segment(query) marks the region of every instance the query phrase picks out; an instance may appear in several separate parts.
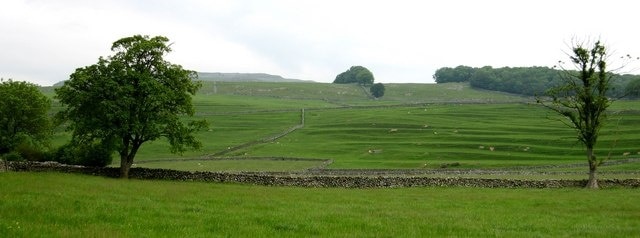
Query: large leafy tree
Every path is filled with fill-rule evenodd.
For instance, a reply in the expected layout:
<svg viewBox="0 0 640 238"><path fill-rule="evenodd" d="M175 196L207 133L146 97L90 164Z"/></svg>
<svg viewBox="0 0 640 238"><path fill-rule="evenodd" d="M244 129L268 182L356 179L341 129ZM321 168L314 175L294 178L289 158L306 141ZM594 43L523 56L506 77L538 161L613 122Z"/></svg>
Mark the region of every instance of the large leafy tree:
<svg viewBox="0 0 640 238"><path fill-rule="evenodd" d="M47 138L50 134L50 122L48 112L51 105L50 99L40 92L38 86L32 83L0 79L0 154L2 154L15 150L18 145L25 143L41 145L46 143Z"/></svg>
<svg viewBox="0 0 640 238"><path fill-rule="evenodd" d="M186 124L182 116L192 116L194 112L191 96L202 86L193 80L197 78L196 73L164 60L163 56L171 51L167 38L162 36L152 37L136 35L115 41L111 49L115 54L105 59L100 57L96 64L77 69L63 87L56 89L57 97L67 108L59 113L60 117L69 121L69 128L73 130L74 141L81 141L99 142L109 145L118 152L121 162L120 167L121 177L127 178L136 154L143 143L164 137L169 140L171 152L183 152L187 147L198 148L202 145L194 136L194 132L206 127L206 121L193 120Z"/></svg>
<svg viewBox="0 0 640 238"><path fill-rule="evenodd" d="M567 120L566 124L575 129L577 133L577 138L586 147L586 153L589 169L589 179L587 185L588 188L598 188L596 173L598 167L601 161L596 158L595 147L597 143L599 132L603 125L606 117L606 110L610 105L611 101L606 94L610 87L612 74L607 71L607 52L605 47L600 41L596 41L591 49L581 44L576 44L572 49L572 55L570 55L570 59L576 69L575 71L564 70L563 82L557 86L550 89L546 92L551 101L549 102L540 99L537 101L544 105L557 113Z"/></svg>

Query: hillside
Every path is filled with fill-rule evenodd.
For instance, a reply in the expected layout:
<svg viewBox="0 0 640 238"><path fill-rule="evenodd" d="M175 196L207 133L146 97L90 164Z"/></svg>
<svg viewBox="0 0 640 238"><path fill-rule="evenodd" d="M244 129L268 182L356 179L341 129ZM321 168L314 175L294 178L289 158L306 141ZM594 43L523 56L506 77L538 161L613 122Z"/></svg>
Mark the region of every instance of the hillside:
<svg viewBox="0 0 640 238"><path fill-rule="evenodd" d="M531 98L500 92L474 89L467 83L421 84L386 84L386 93L382 98L372 99L365 92L366 88L353 84L310 83L288 82L256 82L222 81L204 81L202 88L198 91L195 97L195 106L199 114L211 110L224 113L243 111L268 110L287 110L305 108L328 108L358 106L411 105L427 103L499 103L532 102ZM54 90L57 86L40 88L45 95L54 98ZM53 111L61 110L61 106L54 100Z"/></svg>
<svg viewBox="0 0 640 238"><path fill-rule="evenodd" d="M250 101L251 98L263 101L270 99L303 100L295 102L288 102L288 107L298 107L310 101L328 102L342 106L369 105L387 105L429 103L485 103L530 101L530 98L504 93L471 88L468 83L424 84L386 84L386 94L381 98L373 100L364 92L369 90L355 84L306 83L292 83L284 82L280 83L264 82L219 82L215 84L211 82L205 82L197 97L203 97L229 95L240 96L243 101Z"/></svg>
<svg viewBox="0 0 640 238"><path fill-rule="evenodd" d="M583 163L583 152L575 142L574 132L559 122L549 120L550 113L534 103L533 98L473 88L467 83L415 84L388 84L385 96L380 99L370 99L362 87L352 84L269 82L205 82L192 101L198 117L210 122L210 130L199 132L197 136L204 142L201 150L188 151L181 155L169 154L166 140L145 143L135 161L145 167L183 168L198 170L205 169L220 171L268 171L299 170L316 166L313 161L293 161L223 160L207 162L197 161L187 164L186 159L198 159L247 144L224 155L230 157L266 158L279 157L333 160L329 168L337 169L435 169L451 165L466 169L577 164ZM610 155L612 160L632 158L640 153L637 127L640 117L636 110L639 101L617 101L612 107L612 126L604 129L600 142L603 146L603 156ZM70 133L56 132L52 145L59 146L68 141ZM620 167L601 168L605 170L637 171L639 164L634 163ZM295 127L299 129L275 140L263 140L278 135ZM577 177L584 167L566 169ZM46 87L41 90L48 96L53 96L53 87ZM62 106L54 100L52 113L61 110ZM300 128L302 114L305 118L304 126ZM619 176L635 176L635 174L623 174Z"/></svg>
<svg viewBox="0 0 640 238"><path fill-rule="evenodd" d="M282 76L263 73L231 73L209 72L198 72L198 79L204 81L213 81L236 82L311 82L313 81L308 81L296 79L291 79L282 77Z"/></svg>

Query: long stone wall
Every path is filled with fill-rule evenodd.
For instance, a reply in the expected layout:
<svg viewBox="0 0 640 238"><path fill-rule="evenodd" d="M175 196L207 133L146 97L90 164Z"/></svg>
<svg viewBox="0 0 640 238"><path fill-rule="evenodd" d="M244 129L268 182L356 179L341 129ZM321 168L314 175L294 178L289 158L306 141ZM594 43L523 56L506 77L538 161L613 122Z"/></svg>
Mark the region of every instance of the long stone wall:
<svg viewBox="0 0 640 238"><path fill-rule="evenodd" d="M327 176L311 175L307 176L293 175L279 175L211 172L194 172L163 169L132 168L130 172L130 178L140 179L213 182L238 183L271 186L325 187L362 188L420 187L430 186L445 187L475 187L498 188L552 188L575 187L585 187L587 180L528 180L506 179L468 178L453 177L449 178L438 177L390 176ZM119 168L98 168L64 165L54 162L8 162L8 170L15 171L48 172L52 171L70 173L78 173L112 177L119 177ZM598 184L602 187L615 187L640 188L640 179L601 179Z"/></svg>

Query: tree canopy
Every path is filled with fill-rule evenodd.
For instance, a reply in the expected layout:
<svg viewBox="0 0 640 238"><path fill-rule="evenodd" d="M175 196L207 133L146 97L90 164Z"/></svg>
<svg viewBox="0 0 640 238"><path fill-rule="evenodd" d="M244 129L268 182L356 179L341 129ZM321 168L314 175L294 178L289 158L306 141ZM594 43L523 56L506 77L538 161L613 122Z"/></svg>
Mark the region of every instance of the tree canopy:
<svg viewBox="0 0 640 238"><path fill-rule="evenodd" d="M180 66L164 60L163 56L171 51L168 38L161 36L152 37L136 35L135 36L123 38L113 43L111 50L116 54L106 58L100 57L96 64L77 69L63 87L56 89L57 98L67 107L57 115L61 118L69 121L69 129L73 130L73 136L76 141L99 141L104 144L111 144L121 157L121 177L127 177L137 151L143 143L163 137L167 138L172 152L183 152L187 147L198 148L202 145L192 134L206 126L206 121L192 121L186 124L181 116L192 116L194 112L191 96L202 86L193 80L197 78L196 72L184 69Z"/></svg>
<svg viewBox="0 0 640 238"><path fill-rule="evenodd" d="M51 122L48 115L51 104L50 99L41 93L37 85L31 83L0 79L0 154L2 154L15 150L18 145L25 143L35 145L45 145L50 134Z"/></svg>
<svg viewBox="0 0 640 238"><path fill-rule="evenodd" d="M628 83L625 89L626 96L630 97L631 98L640 98L640 78L636 78Z"/></svg>
<svg viewBox="0 0 640 238"><path fill-rule="evenodd" d="M476 69L470 67L461 65L454 68L446 67L440 68L434 73L433 77L436 83L462 82L466 82L470 80L471 77Z"/></svg>
<svg viewBox="0 0 640 238"><path fill-rule="evenodd" d="M385 87L384 84L380 83L375 83L377 84L373 84L370 88L370 91L373 97L374 96L376 98L380 98L383 96L384 96L385 91Z"/></svg>
<svg viewBox="0 0 640 238"><path fill-rule="evenodd" d="M337 75L333 83L339 84L343 84L356 83L362 85L371 85L374 81L374 77L371 71L366 68L362 66L352 66L348 70Z"/></svg>

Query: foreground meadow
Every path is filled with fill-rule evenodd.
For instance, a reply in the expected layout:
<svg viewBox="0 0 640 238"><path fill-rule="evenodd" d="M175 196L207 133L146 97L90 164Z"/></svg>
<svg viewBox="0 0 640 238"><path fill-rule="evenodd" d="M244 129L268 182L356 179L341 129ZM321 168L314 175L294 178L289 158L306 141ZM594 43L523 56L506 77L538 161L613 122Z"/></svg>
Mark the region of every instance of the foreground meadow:
<svg viewBox="0 0 640 238"><path fill-rule="evenodd" d="M320 236L325 237L428 237L432 236L481 237L503 236L514 237L630 237L640 235L640 193L634 189L606 189L595 191L580 189L508 189L448 188L356 189L322 188L269 187L245 185L186 182L123 180L81 175L50 173L25 173L7 172L0 175L0 234L4 237L292 237Z"/></svg>

